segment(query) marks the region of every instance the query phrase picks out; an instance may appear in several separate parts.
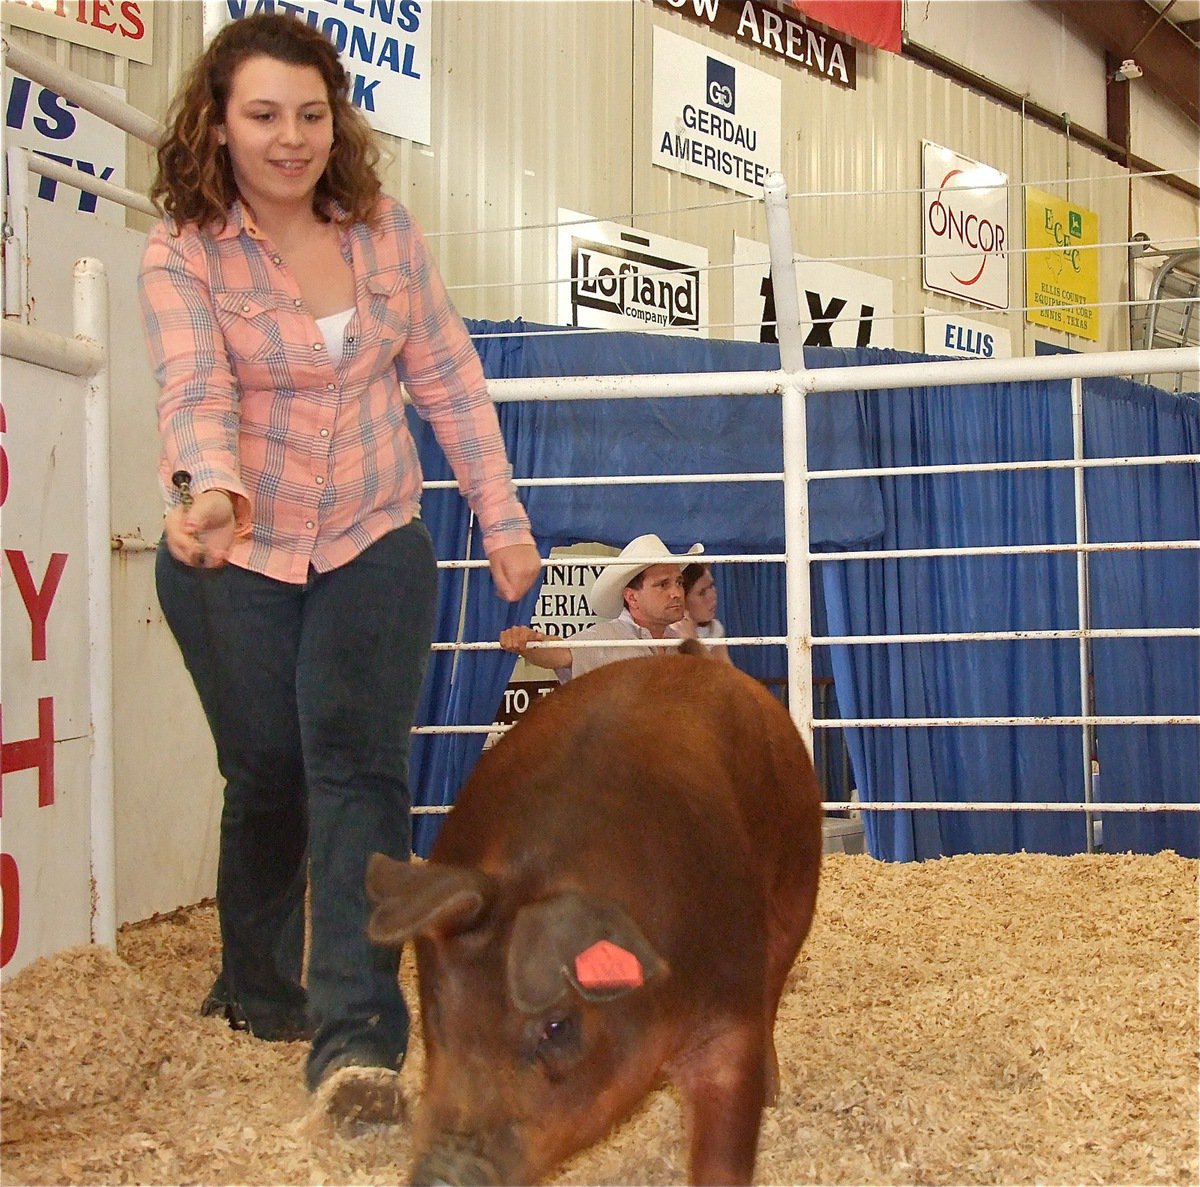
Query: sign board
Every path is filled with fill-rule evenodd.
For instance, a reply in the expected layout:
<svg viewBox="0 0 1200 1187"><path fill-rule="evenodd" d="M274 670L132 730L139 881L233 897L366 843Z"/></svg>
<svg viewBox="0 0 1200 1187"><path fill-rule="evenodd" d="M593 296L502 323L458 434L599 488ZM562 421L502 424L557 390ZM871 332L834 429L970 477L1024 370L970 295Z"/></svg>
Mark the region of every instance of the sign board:
<svg viewBox="0 0 1200 1187"><path fill-rule="evenodd" d="M559 286L558 320L561 324L621 330L663 330L674 333L690 331L707 337L708 315L708 252L706 248L603 221L586 222L588 216L564 209L558 209L558 276L571 278Z"/></svg>
<svg viewBox="0 0 1200 1187"><path fill-rule="evenodd" d="M857 50L853 44L806 22L805 15L782 0L778 4L768 0L743 0L731 3L720 0L653 0L656 5L673 10L687 18L757 49L766 55L851 90L856 88Z"/></svg>
<svg viewBox="0 0 1200 1187"><path fill-rule="evenodd" d="M587 561L586 557L616 555L617 549L597 543L583 543L552 549L530 625L551 638L567 640L597 620L587 597L603 567ZM527 712L538 698L548 695L558 686L557 678L548 670L523 660L517 660L512 678L503 693L493 721L494 725L511 725ZM493 745L500 735L498 731L488 736L487 746Z"/></svg>
<svg viewBox="0 0 1200 1187"><path fill-rule="evenodd" d="M782 166L781 114L782 86L780 80L657 26L654 30L651 117L651 161L658 166L752 196L761 197L768 174Z"/></svg>
<svg viewBox="0 0 1200 1187"><path fill-rule="evenodd" d="M934 144L922 140L922 287L996 309L1009 309L1008 254L1009 244L1007 176L991 167Z"/></svg>
<svg viewBox="0 0 1200 1187"><path fill-rule="evenodd" d="M1026 195L1026 322L1052 328L1095 341L1099 339L1099 270L1098 266L1099 218L1098 213L1031 188Z"/></svg>
<svg viewBox="0 0 1200 1187"><path fill-rule="evenodd" d="M337 4L322 3L265 5L247 0L205 0L205 41L226 24L268 7L293 13L324 33L334 43L351 78L351 100L376 130L426 145L431 143L432 12L437 7L422 0L391 0L387 3L356 3L352 0Z"/></svg>
<svg viewBox="0 0 1200 1187"><path fill-rule="evenodd" d="M153 21L155 5L151 0L73 0L69 3L59 0L1 0L0 18L10 25L147 64L153 62Z"/></svg>
<svg viewBox="0 0 1200 1187"><path fill-rule="evenodd" d="M6 71L4 81L5 123L4 146L25 148L119 186L125 185L126 133L52 90L11 71ZM122 206L54 180L30 174L30 196L87 213L95 213L114 226L125 226L125 211ZM102 84L91 84L124 101L125 90Z"/></svg>
<svg viewBox="0 0 1200 1187"><path fill-rule="evenodd" d="M795 266L804 346L891 347L894 341L894 285L890 279L827 261L796 257ZM736 236L734 242L734 337L741 340L777 342L774 323L776 318L768 245Z"/></svg>
<svg viewBox="0 0 1200 1187"><path fill-rule="evenodd" d="M995 359L1011 357L1011 336L1008 330L986 323L949 315L937 310L926 308L924 312L924 353L937 356L968 357Z"/></svg>
<svg viewBox="0 0 1200 1187"><path fill-rule="evenodd" d="M4 359L0 431L0 501L4 538L2 579L0 583L0 820L1 973L7 977L40 956L89 941L91 932L90 830L90 717L88 681L86 510L80 495L84 471L84 425L82 391L79 380L11 359Z"/></svg>

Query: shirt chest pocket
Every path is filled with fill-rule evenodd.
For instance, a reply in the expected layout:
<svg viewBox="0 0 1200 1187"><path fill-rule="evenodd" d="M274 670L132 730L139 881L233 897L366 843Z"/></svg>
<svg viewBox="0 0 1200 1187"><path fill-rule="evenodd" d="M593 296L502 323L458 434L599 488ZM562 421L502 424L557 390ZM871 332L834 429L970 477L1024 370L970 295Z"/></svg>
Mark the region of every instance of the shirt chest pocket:
<svg viewBox="0 0 1200 1187"><path fill-rule="evenodd" d="M374 272L365 279L371 308L371 322L381 337L394 342L401 341L407 337L410 323L409 279L407 270L399 267Z"/></svg>
<svg viewBox="0 0 1200 1187"><path fill-rule="evenodd" d="M283 352L282 335L274 306L254 292L225 290L214 293L217 319L233 363L258 362Z"/></svg>

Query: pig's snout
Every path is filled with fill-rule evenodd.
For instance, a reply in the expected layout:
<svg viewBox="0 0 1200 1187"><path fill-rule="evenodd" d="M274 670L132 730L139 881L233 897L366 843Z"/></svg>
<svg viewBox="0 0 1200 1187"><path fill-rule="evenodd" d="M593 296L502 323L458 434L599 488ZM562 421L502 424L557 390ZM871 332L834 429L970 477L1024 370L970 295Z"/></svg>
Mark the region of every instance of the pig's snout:
<svg viewBox="0 0 1200 1187"><path fill-rule="evenodd" d="M503 1181L495 1166L480 1155L459 1148L444 1147L433 1150L421 1157L414 1168L411 1180L412 1187L498 1187Z"/></svg>

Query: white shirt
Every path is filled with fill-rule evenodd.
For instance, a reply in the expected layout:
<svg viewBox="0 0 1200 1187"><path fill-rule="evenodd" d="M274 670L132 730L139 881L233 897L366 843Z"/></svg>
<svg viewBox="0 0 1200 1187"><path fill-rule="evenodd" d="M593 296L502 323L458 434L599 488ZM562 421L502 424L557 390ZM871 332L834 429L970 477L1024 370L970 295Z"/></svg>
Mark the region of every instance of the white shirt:
<svg viewBox="0 0 1200 1187"><path fill-rule="evenodd" d="M572 649L572 663L570 667L554 669L560 683L617 660L639 656L649 656L665 653L666 649L644 645L621 646ZM573 642L585 640L610 640L615 642L653 640L651 633L634 622L626 607L617 619L598 622L580 632L564 645L570 647ZM682 637L673 626L667 626L664 638L678 638Z"/></svg>
<svg viewBox="0 0 1200 1187"><path fill-rule="evenodd" d="M315 320L326 343L327 354L334 366L339 365L343 359L345 344L345 331L355 312L355 307L350 308Z"/></svg>

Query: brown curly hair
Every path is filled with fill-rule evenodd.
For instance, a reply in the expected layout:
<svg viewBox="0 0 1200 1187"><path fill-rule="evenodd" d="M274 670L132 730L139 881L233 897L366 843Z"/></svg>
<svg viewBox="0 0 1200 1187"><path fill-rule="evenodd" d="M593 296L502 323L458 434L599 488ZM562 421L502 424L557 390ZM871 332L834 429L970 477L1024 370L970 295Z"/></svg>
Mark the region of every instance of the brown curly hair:
<svg viewBox="0 0 1200 1187"><path fill-rule="evenodd" d="M324 81L332 113L334 142L331 155L314 193L314 211L327 222L334 217L333 202L346 211L345 222L370 222L382 187L376 169L380 154L371 128L349 101L349 78L333 45L325 36L290 14L265 12L233 21L218 33L190 71L171 107L168 130L157 151L158 172L150 192L151 199L178 224L223 227L238 192L228 152L218 145L216 127L224 123L234 73L248 59L265 56L287 64L316 68Z"/></svg>

